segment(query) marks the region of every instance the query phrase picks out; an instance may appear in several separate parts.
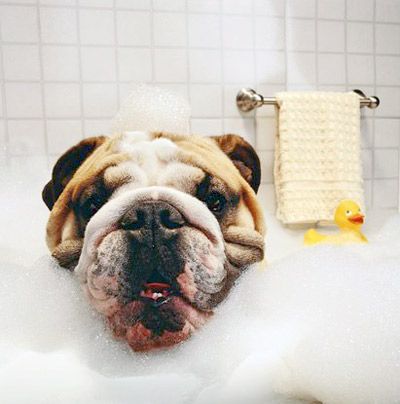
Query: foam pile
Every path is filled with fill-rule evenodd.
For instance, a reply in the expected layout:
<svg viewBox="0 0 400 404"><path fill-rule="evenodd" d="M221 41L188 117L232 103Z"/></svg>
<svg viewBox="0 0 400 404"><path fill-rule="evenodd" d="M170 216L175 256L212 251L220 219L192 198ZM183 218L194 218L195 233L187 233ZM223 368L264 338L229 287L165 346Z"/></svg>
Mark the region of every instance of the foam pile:
<svg viewBox="0 0 400 404"><path fill-rule="evenodd" d="M320 246L302 249L301 234L284 232L272 217L267 216L269 227L267 244L268 266L266 270L255 267L247 272L207 326L187 342L170 350L143 354L131 352L124 344L115 341L104 326L102 320L87 304L73 275L61 269L45 255L33 264L19 258L21 249L30 257L38 253L37 244L17 244L16 239L30 241L30 236L23 235L26 224L8 217L17 212L3 209L0 213L0 222L7 224L7 240L1 239L0 325L0 402L5 403L144 403L282 403L318 400L328 403L397 403L400 395L400 215L394 215L388 220L368 220L377 224L365 229L370 241L369 246ZM30 223L29 234L43 235L45 208L35 210L17 203L25 218L35 214L39 219ZM8 191L3 200L7 207L24 198L25 188L17 186ZM31 193L40 195L39 182L32 181Z"/></svg>
<svg viewBox="0 0 400 404"><path fill-rule="evenodd" d="M120 133L126 131L164 131L185 134L189 134L190 130L190 107L187 101L181 96L159 87L141 84L132 87L130 94L123 102L112 123L112 129L113 133Z"/></svg>

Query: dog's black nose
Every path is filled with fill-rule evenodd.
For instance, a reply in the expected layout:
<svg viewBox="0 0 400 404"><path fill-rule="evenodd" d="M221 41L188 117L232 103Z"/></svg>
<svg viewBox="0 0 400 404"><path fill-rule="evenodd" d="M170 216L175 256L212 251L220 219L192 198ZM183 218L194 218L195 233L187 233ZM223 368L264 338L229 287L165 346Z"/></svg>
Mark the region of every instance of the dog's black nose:
<svg viewBox="0 0 400 404"><path fill-rule="evenodd" d="M184 226L185 222L184 218L178 210L169 203L162 201L146 201L137 206L133 207L125 213L120 222L121 226L123 229L132 231L139 230L164 231L177 229Z"/></svg>

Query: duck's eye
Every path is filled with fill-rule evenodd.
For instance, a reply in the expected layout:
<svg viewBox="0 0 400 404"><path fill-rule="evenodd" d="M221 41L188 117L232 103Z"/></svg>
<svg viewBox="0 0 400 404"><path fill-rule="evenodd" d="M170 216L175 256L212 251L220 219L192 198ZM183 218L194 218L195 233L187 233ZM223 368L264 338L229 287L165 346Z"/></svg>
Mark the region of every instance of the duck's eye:
<svg viewBox="0 0 400 404"><path fill-rule="evenodd" d="M206 198L205 202L208 208L214 213L221 213L224 209L226 205L226 198L221 194L217 192L211 192Z"/></svg>
<svg viewBox="0 0 400 404"><path fill-rule="evenodd" d="M347 210L346 213L347 216L350 216L352 212L349 210Z"/></svg>

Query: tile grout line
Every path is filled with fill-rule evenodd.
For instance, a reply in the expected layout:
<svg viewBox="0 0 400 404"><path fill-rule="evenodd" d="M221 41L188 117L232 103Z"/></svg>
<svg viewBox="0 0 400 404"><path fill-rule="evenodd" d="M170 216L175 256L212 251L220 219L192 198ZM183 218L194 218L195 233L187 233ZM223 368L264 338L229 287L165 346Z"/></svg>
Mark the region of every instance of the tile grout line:
<svg viewBox="0 0 400 404"><path fill-rule="evenodd" d="M119 64L119 59L118 42L117 23L117 19L116 0L113 0L113 12L114 34L114 55L115 59L114 63L116 71L115 70L116 84L117 106L117 112L119 111L121 102L120 97L120 85Z"/></svg>
<svg viewBox="0 0 400 404"><path fill-rule="evenodd" d="M224 69L225 63L224 59L223 32L223 5L221 0L219 3L219 17L220 39L220 56L221 60L220 67L220 74L221 98L222 108L221 125L222 133L225 134L225 84Z"/></svg>
<svg viewBox="0 0 400 404"><path fill-rule="evenodd" d="M79 74L79 79L78 84L79 82L80 96L80 110L81 132L82 130L81 137L82 139L85 138L86 133L85 132L84 105L83 82L82 59L82 50L80 30L80 16L79 11L80 11L79 7L76 7L77 29L77 48L78 52Z"/></svg>
<svg viewBox="0 0 400 404"><path fill-rule="evenodd" d="M191 77L190 72L190 67L189 46L189 14L187 1L185 1L185 24L186 46L186 76L187 74L186 83L186 88L187 98L190 110L191 112L191 95L190 86L191 82L190 77ZM191 114L190 112L189 123L189 132L191 135L192 131Z"/></svg>
<svg viewBox="0 0 400 404"><path fill-rule="evenodd" d="M155 71L155 45L154 24L154 1L150 0L150 15L151 35L150 41L151 53L151 59L152 63L151 70L151 82L154 84L156 82Z"/></svg>
<svg viewBox="0 0 400 404"><path fill-rule="evenodd" d="M345 83L346 89L348 92L349 88L348 69L348 21L347 17L348 11L347 13L348 2L349 1L345 0L345 8L344 13L345 11L344 20L344 49L345 69Z"/></svg>
<svg viewBox="0 0 400 404"><path fill-rule="evenodd" d="M4 131L5 143L4 147L5 153L6 164L9 165L10 161L10 143L8 127L7 104L6 98L7 99L5 87L6 86L5 73L5 67L3 51L2 30L0 24L0 62L1 84L2 110L2 115Z"/></svg>
<svg viewBox="0 0 400 404"><path fill-rule="evenodd" d="M315 78L315 84L317 91L319 88L319 48L318 50L319 43L318 38L319 40L318 29L318 21L319 23L318 16L318 2L319 1L315 0L315 28L314 26L315 32L315 69L316 73Z"/></svg>
<svg viewBox="0 0 400 404"><path fill-rule="evenodd" d="M47 126L46 103L45 98L46 94L45 85L44 75L43 52L42 38L41 25L41 10L39 0L36 0L36 12L37 14L36 19L38 27L38 43L37 45L39 54L40 70L40 85L42 100L42 110L43 128L44 144L46 159L46 163L48 167L50 163L49 158L49 142Z"/></svg>
<svg viewBox="0 0 400 404"><path fill-rule="evenodd" d="M375 111L373 111L372 130L372 144L371 163L371 167L372 171L371 176L371 207L374 208L375 202L374 192L375 186L375 154L374 150L375 146ZM376 53L376 7L377 5L376 0L373 0L373 48L373 90L375 95L377 87L376 83L376 79L377 75L376 68L377 70Z"/></svg>
<svg viewBox="0 0 400 404"><path fill-rule="evenodd" d="M284 81L285 91L289 90L288 89L288 57L289 53L288 48L288 23L287 12L288 4L287 0L285 0L284 9L284 32L285 44L284 48L285 64L285 70Z"/></svg>

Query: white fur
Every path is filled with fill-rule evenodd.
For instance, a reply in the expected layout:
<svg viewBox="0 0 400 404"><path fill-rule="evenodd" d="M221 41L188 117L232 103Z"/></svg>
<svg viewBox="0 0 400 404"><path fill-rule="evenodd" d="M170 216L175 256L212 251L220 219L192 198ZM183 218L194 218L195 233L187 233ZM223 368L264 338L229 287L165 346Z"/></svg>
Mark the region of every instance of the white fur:
<svg viewBox="0 0 400 404"><path fill-rule="evenodd" d="M93 262L96 256L97 243L106 235L110 233L127 210L136 203L146 200L161 200L170 202L178 209L190 224L204 232L210 239L213 243L219 254L223 255L224 246L222 234L217 220L202 202L190 195L172 188L152 186L128 191L112 199L99 210L92 218L86 228L83 247L79 262L76 271L82 282L86 282L86 270Z"/></svg>

